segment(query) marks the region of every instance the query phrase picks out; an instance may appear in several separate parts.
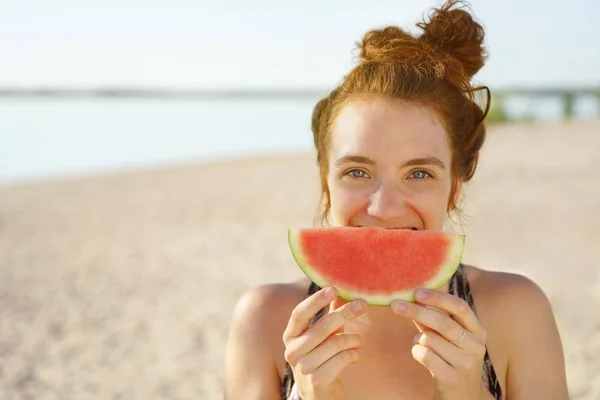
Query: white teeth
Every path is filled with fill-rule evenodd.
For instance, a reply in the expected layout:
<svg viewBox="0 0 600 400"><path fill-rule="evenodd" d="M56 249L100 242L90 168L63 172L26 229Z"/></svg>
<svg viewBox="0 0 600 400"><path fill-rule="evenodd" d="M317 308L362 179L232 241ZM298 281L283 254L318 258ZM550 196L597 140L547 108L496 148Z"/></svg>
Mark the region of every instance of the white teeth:
<svg viewBox="0 0 600 400"><path fill-rule="evenodd" d="M390 228L385 228L388 229L406 230L409 230L418 231L419 229L415 227L388 227ZM354 227L360 228L365 226L359 225L355 226Z"/></svg>

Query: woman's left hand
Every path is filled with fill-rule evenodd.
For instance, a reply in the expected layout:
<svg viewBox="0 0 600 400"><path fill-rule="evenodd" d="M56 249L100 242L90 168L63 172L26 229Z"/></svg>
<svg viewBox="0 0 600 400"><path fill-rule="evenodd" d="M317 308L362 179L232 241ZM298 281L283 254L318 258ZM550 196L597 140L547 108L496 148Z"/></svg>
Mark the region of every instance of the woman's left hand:
<svg viewBox="0 0 600 400"><path fill-rule="evenodd" d="M421 289L417 291L416 302L394 301L391 306L393 312L413 320L420 332L418 342L412 349L412 355L420 363L428 368L434 379L435 385L434 400L473 399L492 399L484 385L482 377L483 360L486 350L487 333L467 303L458 297L441 291Z"/></svg>

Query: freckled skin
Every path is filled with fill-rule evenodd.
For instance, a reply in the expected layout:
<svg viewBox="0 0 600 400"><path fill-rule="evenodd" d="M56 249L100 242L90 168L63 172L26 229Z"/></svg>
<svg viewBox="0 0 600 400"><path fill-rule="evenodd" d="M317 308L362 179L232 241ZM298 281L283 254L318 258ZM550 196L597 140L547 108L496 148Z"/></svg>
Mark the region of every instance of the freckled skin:
<svg viewBox="0 0 600 400"><path fill-rule="evenodd" d="M331 196L331 218L334 225L349 226L413 227L418 229L441 230L447 217L447 206L452 184L450 170L452 154L446 131L438 118L428 109L422 106L379 97L366 97L350 102L342 109L333 126L329 156L330 167L328 180ZM420 165L404 165L412 160L434 158L442 162L444 167L430 162ZM359 160L339 161L346 156L358 156L368 158L370 162L366 163Z"/></svg>

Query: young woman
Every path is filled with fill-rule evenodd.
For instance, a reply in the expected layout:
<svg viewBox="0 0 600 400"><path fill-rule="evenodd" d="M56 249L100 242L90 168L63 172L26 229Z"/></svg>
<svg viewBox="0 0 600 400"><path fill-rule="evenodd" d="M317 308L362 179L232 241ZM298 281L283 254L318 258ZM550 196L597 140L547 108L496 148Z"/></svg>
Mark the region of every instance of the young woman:
<svg viewBox="0 0 600 400"><path fill-rule="evenodd" d="M448 284L436 291L424 291L414 304L398 301L388 307L370 307L362 301L344 302L337 298L334 288L319 288L307 281L260 286L245 294L235 310L227 348L225 371L225 399L257 400L298 399L308 400L465 399L551 400L568 399L562 346L548 299L536 284L521 275L489 271L462 264ZM312 126L319 165L324 208L321 217L336 226L378 226L393 229L442 230L450 212L456 211L463 183L472 179L485 135L484 120L486 111L475 103L471 78L484 65L483 29L464 8L451 1L433 12L429 20L417 25L424 31L417 38L394 26L367 32L361 43L361 61L334 91L315 106Z"/></svg>

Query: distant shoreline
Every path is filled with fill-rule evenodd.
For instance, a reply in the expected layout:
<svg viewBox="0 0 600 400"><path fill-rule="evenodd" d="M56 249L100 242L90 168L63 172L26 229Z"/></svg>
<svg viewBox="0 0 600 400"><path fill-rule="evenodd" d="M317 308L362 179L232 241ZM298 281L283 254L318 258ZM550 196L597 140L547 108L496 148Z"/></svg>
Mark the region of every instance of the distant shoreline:
<svg viewBox="0 0 600 400"><path fill-rule="evenodd" d="M44 98L48 99L57 98L149 98L172 99L280 99L319 98L328 94L330 89L313 87L305 88L197 88L187 89L163 88L142 88L102 86L98 87L80 88L58 87L0 87L0 98ZM600 85L585 87L519 87L491 88L492 94L502 96L520 95L542 97L550 97L561 96L567 93L578 95L592 95L600 97Z"/></svg>
<svg viewBox="0 0 600 400"><path fill-rule="evenodd" d="M0 98L150 98L173 99L239 99L248 98L257 99L261 98L272 99L281 99L316 98L324 96L329 92L325 89L312 88L252 89L206 89L132 88L119 87L77 88L0 88Z"/></svg>

